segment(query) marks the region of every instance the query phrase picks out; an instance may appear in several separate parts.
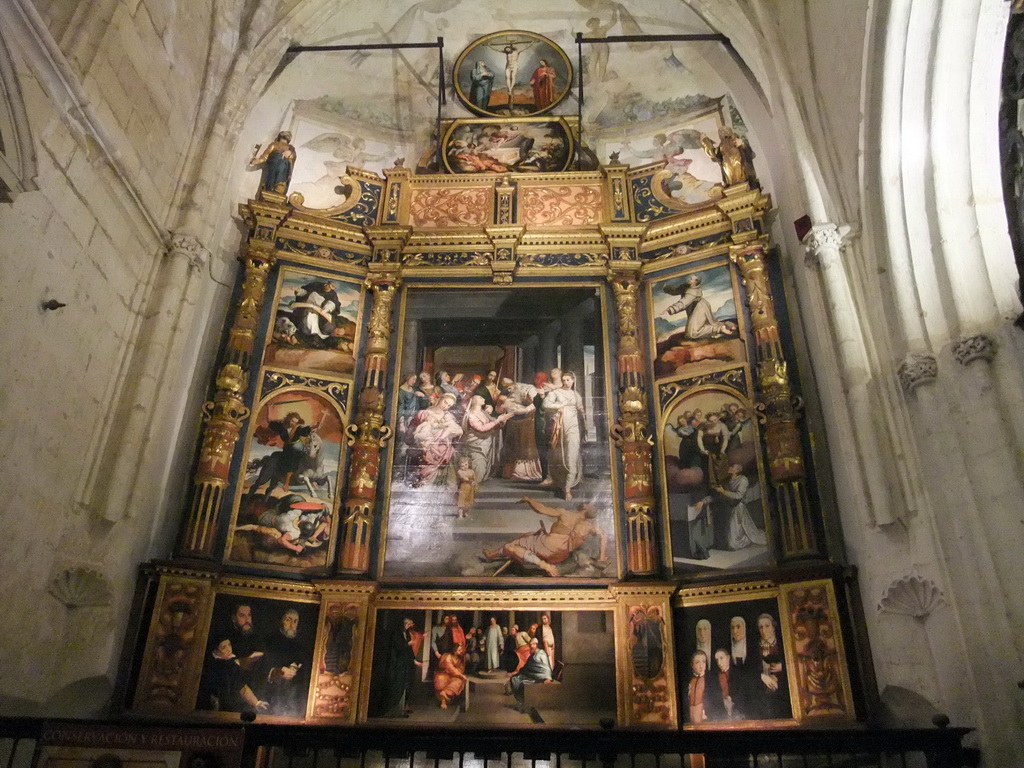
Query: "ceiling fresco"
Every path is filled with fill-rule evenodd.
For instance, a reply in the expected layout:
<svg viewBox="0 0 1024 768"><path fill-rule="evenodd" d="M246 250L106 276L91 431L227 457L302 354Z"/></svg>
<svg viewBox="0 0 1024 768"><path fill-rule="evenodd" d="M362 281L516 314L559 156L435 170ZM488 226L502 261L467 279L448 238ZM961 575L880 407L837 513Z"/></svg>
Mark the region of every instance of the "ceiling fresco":
<svg viewBox="0 0 1024 768"><path fill-rule="evenodd" d="M305 45L334 45L432 42L443 36L446 100L439 112L444 120L471 117L452 86L452 70L461 53L477 39L502 30L520 29L544 35L564 50L576 71L583 69L584 103L581 110L575 80L568 96L552 109L550 115L582 116L582 139L604 163L616 151L621 162L636 166L664 160L678 172L694 175L686 184L702 195L701 184L721 179L699 145L699 131L711 133L723 122L745 136L746 128L723 78L705 57L716 42L584 44L581 69L575 42L576 31L588 36L691 34L715 32L682 0L653 0L633 5L605 0L522 0L514 5L464 0L424 0L408 4L338 2L310 38L294 42ZM340 179L348 165L379 172L402 156L410 168L432 160L438 113L438 54L435 48L394 51L309 52L296 55L270 83L255 106L246 131L254 142L267 142L277 130L292 130L297 154L291 189L302 194L308 207L327 208L343 202L345 189ZM504 86L504 73L498 72L495 88Z"/></svg>

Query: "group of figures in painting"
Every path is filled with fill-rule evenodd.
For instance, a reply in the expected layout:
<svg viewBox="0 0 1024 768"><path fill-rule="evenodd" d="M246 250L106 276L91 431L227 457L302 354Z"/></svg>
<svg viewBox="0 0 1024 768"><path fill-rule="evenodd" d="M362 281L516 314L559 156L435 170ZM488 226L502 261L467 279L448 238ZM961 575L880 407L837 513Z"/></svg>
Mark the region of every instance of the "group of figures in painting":
<svg viewBox="0 0 1024 768"><path fill-rule="evenodd" d="M444 148L446 166L454 173L554 172L564 170L571 159L572 148L571 139L564 122L559 120L537 122L463 121L457 122L446 136Z"/></svg>
<svg viewBox="0 0 1024 768"><path fill-rule="evenodd" d="M519 31L508 31L484 37L470 45L461 55L455 67L456 92L469 108L481 114L497 116L519 116L539 114L551 108L566 95L571 81L571 68L565 54L550 40L534 33Z"/></svg>
<svg viewBox="0 0 1024 768"><path fill-rule="evenodd" d="M520 492L516 503L546 518L550 526L481 547L477 556L487 563L501 563L491 576L514 564L558 577L559 567L591 541L597 541L596 564L610 566L610 534L592 502L581 502L574 507L547 503L534 497L555 495L568 502L574 500L573 491L584 482L584 445L587 435L583 401L576 387L576 374L555 369L535 374L533 383L517 382L490 369L486 375L442 372L404 375L398 392L397 443L394 480L403 481L408 492L393 489L393 499L410 495L421 503L428 498L436 512L446 509L460 521L485 516L486 510L478 509L481 487L492 480L508 481L505 489Z"/></svg>
<svg viewBox="0 0 1024 768"><path fill-rule="evenodd" d="M316 606L277 603L264 599L239 598L235 600L222 600L215 610L200 682L197 709L230 712L252 712L301 718L305 715L315 634Z"/></svg>
<svg viewBox="0 0 1024 768"><path fill-rule="evenodd" d="M572 719L571 710L595 710L594 704L614 710L614 699L600 683L594 689L602 700L587 702L576 700L582 688L609 677L614 678L614 666L608 663L611 637L604 629L591 638L597 659L574 658L575 681L562 678L567 666L561 657L560 642L563 633L579 637L579 612L437 611L430 624L414 618L414 612L390 611L379 613L368 712L369 717L402 717L425 721L504 722L509 718L518 719L507 710L511 709L526 716L522 722L541 722L544 715L536 710L548 708ZM527 694L529 686L559 683L542 704Z"/></svg>
<svg viewBox="0 0 1024 768"><path fill-rule="evenodd" d="M739 607L727 621L724 617L728 606L716 606L712 616L698 618L695 627L695 645L688 656L689 678L686 689L686 704L687 722L694 724L719 721L768 720L786 719L792 715L785 655L779 631L779 618L769 609L753 616ZM751 620L756 629L756 637L748 637L748 624Z"/></svg>

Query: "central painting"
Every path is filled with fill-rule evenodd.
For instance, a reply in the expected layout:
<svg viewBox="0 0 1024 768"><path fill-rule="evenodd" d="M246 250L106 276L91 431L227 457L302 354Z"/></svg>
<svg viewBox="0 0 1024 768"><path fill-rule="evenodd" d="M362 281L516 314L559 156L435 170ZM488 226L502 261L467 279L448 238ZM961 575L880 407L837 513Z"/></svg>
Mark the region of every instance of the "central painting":
<svg viewBox="0 0 1024 768"><path fill-rule="evenodd" d="M620 570L615 508L618 493L612 477L605 381L610 379L605 343L603 289L595 286L492 289L410 288L404 293L393 411L395 428L383 563L384 579L583 579L607 581L617 578Z"/></svg>

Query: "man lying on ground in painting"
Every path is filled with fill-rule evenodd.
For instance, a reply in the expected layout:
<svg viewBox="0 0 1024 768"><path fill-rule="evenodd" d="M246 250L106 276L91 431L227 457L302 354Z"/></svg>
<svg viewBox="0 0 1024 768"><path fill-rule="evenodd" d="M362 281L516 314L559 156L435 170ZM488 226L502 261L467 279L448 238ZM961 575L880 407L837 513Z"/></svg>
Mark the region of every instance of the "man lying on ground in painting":
<svg viewBox="0 0 1024 768"><path fill-rule="evenodd" d="M539 639L535 637L530 640L529 647L529 655L525 664L513 675L509 679L506 692L512 694L515 699L514 708L521 711L524 705L524 698L523 687L528 684L539 683L547 684L552 682L552 671L548 655L540 646Z"/></svg>
<svg viewBox="0 0 1024 768"><path fill-rule="evenodd" d="M203 668L196 709L232 712L252 711L259 712L267 712L271 705L266 701L260 700L246 682L246 675L233 651L231 640L223 637L214 647Z"/></svg>
<svg viewBox="0 0 1024 768"><path fill-rule="evenodd" d="M266 538L273 544L298 554L302 553L307 549L314 549L322 546L329 535L330 525L330 515L323 503L309 502L297 494L292 494L283 498L277 506L262 513L258 524L248 524L235 527L237 531L252 531Z"/></svg>
<svg viewBox="0 0 1024 768"><path fill-rule="evenodd" d="M706 718L705 707L706 675L708 658L703 651L697 650L691 656L691 669L692 675L688 685L689 722L694 724L704 722Z"/></svg>
<svg viewBox="0 0 1024 768"><path fill-rule="evenodd" d="M465 645L457 644L452 652L443 654L438 663L438 667L433 680L434 689L441 709L447 709L452 700L462 694L467 681L467 677L464 670L463 657L465 653Z"/></svg>
<svg viewBox="0 0 1024 768"><path fill-rule="evenodd" d="M576 511L545 505L528 497L523 497L519 502L528 504L535 512L555 519L548 531L542 523L537 532L524 535L493 550L483 550L484 559L489 562L501 559L510 559L522 565L529 565L540 569L552 577L557 577L559 573L557 566L567 560L571 554L584 545L590 537L596 536L599 540L598 562L606 562L609 536L595 521L597 513L590 503L580 503Z"/></svg>

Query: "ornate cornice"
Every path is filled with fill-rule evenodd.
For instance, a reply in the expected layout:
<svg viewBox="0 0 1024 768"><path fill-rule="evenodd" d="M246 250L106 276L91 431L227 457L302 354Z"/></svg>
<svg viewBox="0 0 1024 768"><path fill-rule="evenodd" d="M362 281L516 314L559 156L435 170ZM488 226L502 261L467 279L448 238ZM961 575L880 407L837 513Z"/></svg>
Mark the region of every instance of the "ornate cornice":
<svg viewBox="0 0 1024 768"><path fill-rule="evenodd" d="M989 362L993 359L996 353L996 348L994 340L985 334L977 334L970 336L962 337L953 345L952 352L954 357L961 365L966 366L977 360L982 360Z"/></svg>
<svg viewBox="0 0 1024 768"><path fill-rule="evenodd" d="M897 375L904 390L908 393L912 392L920 386L934 382L938 374L938 367L936 357L930 354L908 354L897 368Z"/></svg>

